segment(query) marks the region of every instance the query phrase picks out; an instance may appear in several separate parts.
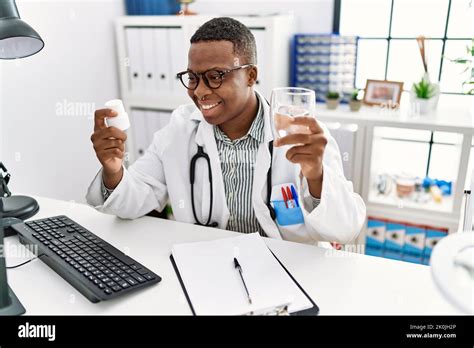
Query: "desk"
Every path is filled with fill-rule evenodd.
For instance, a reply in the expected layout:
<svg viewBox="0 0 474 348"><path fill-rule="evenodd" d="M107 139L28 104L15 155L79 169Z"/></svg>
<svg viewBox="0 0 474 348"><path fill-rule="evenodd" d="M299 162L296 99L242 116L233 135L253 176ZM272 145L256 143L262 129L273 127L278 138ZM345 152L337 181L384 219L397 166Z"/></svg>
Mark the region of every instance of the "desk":
<svg viewBox="0 0 474 348"><path fill-rule="evenodd" d="M37 219L62 214L66 215L123 251L161 276L163 280L156 285L117 299L94 304L90 302L41 261L36 260L19 268L8 270L9 283L30 315L62 315L66 314L83 315L101 314L110 315L189 315L191 312L169 259L172 244L178 243L209 240L237 235L237 233L149 217L145 217L135 220L122 220L114 216L102 214L87 205L36 197L40 205L40 212L32 219ZM437 290L431 276L429 267L364 255L335 252L327 249L279 240L266 239L267 244L320 307L321 314L338 315L448 315L459 314L442 296ZM5 238L5 250L7 265L14 265L31 258L27 253L23 258L13 257L14 253L23 250L16 236Z"/></svg>

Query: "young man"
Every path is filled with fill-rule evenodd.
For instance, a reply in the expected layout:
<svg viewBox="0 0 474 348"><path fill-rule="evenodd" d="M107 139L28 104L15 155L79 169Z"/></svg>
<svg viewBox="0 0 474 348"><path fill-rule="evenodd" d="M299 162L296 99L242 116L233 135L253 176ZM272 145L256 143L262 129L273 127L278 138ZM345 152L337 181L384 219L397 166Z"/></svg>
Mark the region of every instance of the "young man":
<svg viewBox="0 0 474 348"><path fill-rule="evenodd" d="M293 124L307 126L312 134L294 134L278 139L271 121L268 103L253 87L257 79L256 50L254 37L244 25L232 18L216 18L202 25L191 39L187 70L178 74L194 104L181 106L173 112L170 123L155 134L152 143L143 156L127 169L123 166L125 133L113 127L107 128L103 118L115 116L111 110L105 109L95 111L95 127L91 139L102 167L89 188L87 196L88 202L100 211L131 219L140 217L155 209L161 211L169 201L177 221L202 224L245 233L257 231L264 236L313 244L322 240L346 243L352 241L360 231L365 220L365 206L360 196L353 192L352 184L345 179L337 145L325 126L312 117L295 117ZM295 187L300 205L290 209L269 202L281 200L281 187Z"/></svg>

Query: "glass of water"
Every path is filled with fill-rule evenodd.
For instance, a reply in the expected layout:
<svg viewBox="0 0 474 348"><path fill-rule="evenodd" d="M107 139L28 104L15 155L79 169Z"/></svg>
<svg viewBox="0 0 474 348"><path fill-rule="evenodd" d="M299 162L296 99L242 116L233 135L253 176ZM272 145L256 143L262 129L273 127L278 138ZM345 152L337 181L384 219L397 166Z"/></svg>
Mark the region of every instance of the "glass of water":
<svg viewBox="0 0 474 348"><path fill-rule="evenodd" d="M276 88L272 90L271 101L270 105L271 109L271 113L275 127L279 137L283 137L289 134L309 134L311 133L308 127L303 125L292 125L291 122L293 118L300 116L315 117L316 101L315 92L309 89L292 87L285 87L281 88Z"/></svg>

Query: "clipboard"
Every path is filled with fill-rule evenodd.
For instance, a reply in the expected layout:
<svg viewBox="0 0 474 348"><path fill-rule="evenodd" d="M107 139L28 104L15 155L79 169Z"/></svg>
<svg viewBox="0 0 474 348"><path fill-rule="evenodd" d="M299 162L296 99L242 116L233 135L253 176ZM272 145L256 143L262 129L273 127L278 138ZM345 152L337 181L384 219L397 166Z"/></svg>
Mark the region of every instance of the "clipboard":
<svg viewBox="0 0 474 348"><path fill-rule="evenodd" d="M273 252L269 249L272 254L291 279L297 286L300 290L307 298L309 300L313 307L303 310L297 312L289 313L290 316L315 316L319 314L319 308L313 300L291 274ZM172 264L177 276L186 299L194 316L197 316L185 286L182 278L179 271L176 263L172 254L170 254L170 260ZM272 313L278 316L279 315L285 315L285 308L275 308Z"/></svg>

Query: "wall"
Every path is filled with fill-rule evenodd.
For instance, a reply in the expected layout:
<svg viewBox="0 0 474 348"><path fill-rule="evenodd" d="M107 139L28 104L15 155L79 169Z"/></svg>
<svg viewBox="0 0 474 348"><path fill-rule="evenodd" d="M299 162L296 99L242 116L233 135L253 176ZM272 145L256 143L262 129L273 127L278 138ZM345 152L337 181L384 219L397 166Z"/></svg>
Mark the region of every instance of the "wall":
<svg viewBox="0 0 474 348"><path fill-rule="evenodd" d="M328 33L332 32L334 0L260 0L256 1L242 0L198 0L190 5L190 9L200 14L240 15L247 14L265 15L279 13L292 13L298 18L296 30L300 33Z"/></svg>
<svg viewBox="0 0 474 348"><path fill-rule="evenodd" d="M18 0L17 4L21 17L37 30L45 42L45 48L38 55L15 61L2 61L0 76L0 157L12 175L10 190L14 193L24 193L51 197L67 200L84 201L85 191L100 165L93 151L90 139L93 127L93 110L109 99L116 98L119 94L113 23L115 17L125 14L122 0L74 1L26 1Z"/></svg>

